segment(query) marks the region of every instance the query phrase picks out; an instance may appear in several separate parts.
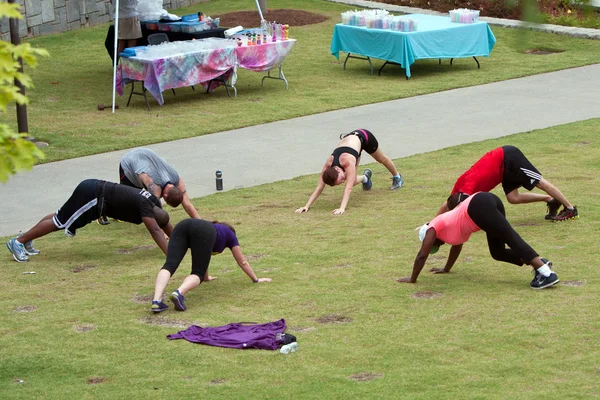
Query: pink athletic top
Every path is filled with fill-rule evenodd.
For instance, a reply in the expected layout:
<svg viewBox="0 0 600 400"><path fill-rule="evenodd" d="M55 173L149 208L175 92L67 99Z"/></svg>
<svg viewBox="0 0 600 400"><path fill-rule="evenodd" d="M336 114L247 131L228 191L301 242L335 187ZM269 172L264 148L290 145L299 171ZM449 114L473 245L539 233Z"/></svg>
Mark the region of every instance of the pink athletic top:
<svg viewBox="0 0 600 400"><path fill-rule="evenodd" d="M472 233L479 231L480 229L473 221L468 214L468 207L474 196L470 196L453 210L440 215L429 222L429 227L435 228L436 236L437 238L451 245L457 245L462 244L468 241Z"/></svg>

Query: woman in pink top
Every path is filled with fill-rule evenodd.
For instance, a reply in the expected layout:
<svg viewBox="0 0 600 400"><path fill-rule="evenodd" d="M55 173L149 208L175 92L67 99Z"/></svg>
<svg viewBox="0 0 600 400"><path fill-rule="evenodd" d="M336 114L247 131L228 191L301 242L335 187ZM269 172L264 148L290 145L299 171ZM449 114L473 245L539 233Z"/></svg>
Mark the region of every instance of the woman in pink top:
<svg viewBox="0 0 600 400"><path fill-rule="evenodd" d="M531 265L537 273L530 285L533 289L541 289L555 285L559 280L555 273L550 269L551 262L540 257L514 230L506 219L503 203L496 195L486 192L479 192L468 198L451 211L437 216L429 224L422 226L420 235L423 244L415 260L411 277L398 279L398 282L409 283L415 283L429 255L438 251L440 245L447 243L452 245L445 268L432 268L430 272L439 273L449 273L462 249L462 245L469 240L471 234L480 230L486 232L489 250L492 257L496 260L521 266L525 264Z"/></svg>

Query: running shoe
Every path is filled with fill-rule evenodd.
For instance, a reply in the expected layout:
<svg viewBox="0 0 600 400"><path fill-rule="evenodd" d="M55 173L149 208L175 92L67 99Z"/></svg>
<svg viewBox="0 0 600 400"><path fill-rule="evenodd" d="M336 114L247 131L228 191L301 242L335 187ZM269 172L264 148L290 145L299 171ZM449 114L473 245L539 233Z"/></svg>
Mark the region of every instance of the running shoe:
<svg viewBox="0 0 600 400"><path fill-rule="evenodd" d="M40 254L40 251L34 248L33 245L33 241L30 241L24 244L25 254L29 256L36 255ZM21 237L23 235L21 234L17 237Z"/></svg>
<svg viewBox="0 0 600 400"><path fill-rule="evenodd" d="M553 218L551 219L554 221L564 221L572 219L577 219L579 215L576 207L575 205L573 209L571 209L565 208Z"/></svg>
<svg viewBox="0 0 600 400"><path fill-rule="evenodd" d="M559 283L559 279L555 273L551 273L550 276L546 277L540 275L539 279L536 281L531 282L530 287L537 290L547 288Z"/></svg>
<svg viewBox="0 0 600 400"><path fill-rule="evenodd" d="M546 220L551 220L555 218L553 217L556 217L561 204L559 201L553 198L550 202L547 202L547 208L548 212L545 217Z"/></svg>
<svg viewBox="0 0 600 400"><path fill-rule="evenodd" d="M364 174L364 175L367 179L367 182L363 182L362 185L363 190L367 191L372 189L372 181L371 179L372 175L372 171L369 169L365 169Z"/></svg>
<svg viewBox="0 0 600 400"><path fill-rule="evenodd" d="M24 245L20 243L14 238L5 243L8 249L12 254L15 261L20 262L25 262L29 260L29 258L26 253Z"/></svg>
<svg viewBox="0 0 600 400"><path fill-rule="evenodd" d="M393 180L392 185L390 188L390 190L394 190L402 188L403 184L404 184L404 180L401 175L398 177L393 177L392 180Z"/></svg>
<svg viewBox="0 0 600 400"><path fill-rule="evenodd" d="M162 301L153 300L152 303L151 307L151 311L155 313L159 313L165 311L170 307Z"/></svg>
<svg viewBox="0 0 600 400"><path fill-rule="evenodd" d="M552 261L549 260L545 258L541 257L540 260L550 268L551 268L553 264ZM531 283L532 284L540 278L541 274L538 273L536 269L533 269L534 278L533 279Z"/></svg>
<svg viewBox="0 0 600 400"><path fill-rule="evenodd" d="M175 290L170 296L170 298L174 305L175 310L180 311L186 311L186 307L184 301L185 299L183 295L177 290Z"/></svg>

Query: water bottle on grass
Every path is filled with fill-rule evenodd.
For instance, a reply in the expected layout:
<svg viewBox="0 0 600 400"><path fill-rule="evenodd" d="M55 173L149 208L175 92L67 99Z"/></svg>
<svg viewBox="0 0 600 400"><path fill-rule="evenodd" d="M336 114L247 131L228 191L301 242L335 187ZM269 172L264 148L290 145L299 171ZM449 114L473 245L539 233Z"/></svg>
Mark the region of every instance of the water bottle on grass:
<svg viewBox="0 0 600 400"><path fill-rule="evenodd" d="M287 354L292 353L297 351L298 347L298 343L296 342L292 342L292 343L285 345L281 347L280 352L282 354Z"/></svg>

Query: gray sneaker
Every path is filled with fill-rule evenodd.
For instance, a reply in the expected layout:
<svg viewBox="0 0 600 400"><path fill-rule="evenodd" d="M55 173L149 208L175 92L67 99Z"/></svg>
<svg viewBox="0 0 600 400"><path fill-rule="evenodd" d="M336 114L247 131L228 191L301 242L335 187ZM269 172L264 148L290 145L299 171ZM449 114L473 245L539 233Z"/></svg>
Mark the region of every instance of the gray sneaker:
<svg viewBox="0 0 600 400"><path fill-rule="evenodd" d="M25 250L24 245L20 243L15 239L17 238L14 238L5 243L8 249L12 254L15 261L20 262L25 262L29 260L29 258L26 253Z"/></svg>
<svg viewBox="0 0 600 400"><path fill-rule="evenodd" d="M25 254L29 256L36 255L40 254L40 251L34 248L33 245L33 241L30 241L24 244ZM21 237L23 235L21 234L17 237Z"/></svg>
<svg viewBox="0 0 600 400"><path fill-rule="evenodd" d="M394 190L399 189L403 186L404 182L404 180L401 175L399 177L395 177L391 178L393 179L392 187L391 185L390 190Z"/></svg>
<svg viewBox="0 0 600 400"><path fill-rule="evenodd" d="M367 183L363 182L362 185L363 190L367 191L372 189L372 181L371 179L372 175L372 171L369 169L365 169L364 174L365 177L367 177Z"/></svg>

